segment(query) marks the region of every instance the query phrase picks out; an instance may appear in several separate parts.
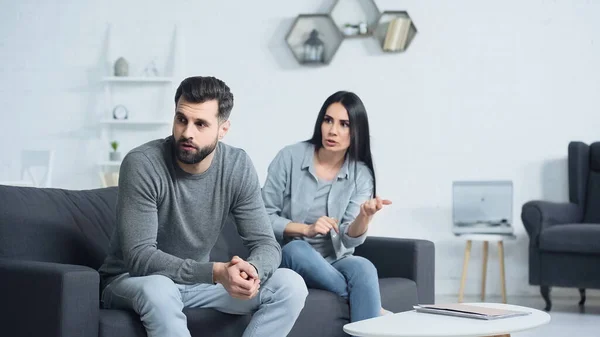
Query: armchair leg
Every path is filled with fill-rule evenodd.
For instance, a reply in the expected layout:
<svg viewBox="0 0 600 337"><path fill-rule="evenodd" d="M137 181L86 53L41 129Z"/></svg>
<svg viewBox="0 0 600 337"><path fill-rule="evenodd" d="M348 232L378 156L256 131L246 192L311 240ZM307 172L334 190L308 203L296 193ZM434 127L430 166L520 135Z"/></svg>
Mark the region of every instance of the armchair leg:
<svg viewBox="0 0 600 337"><path fill-rule="evenodd" d="M585 288L579 288L580 298L581 298L579 302L579 306L584 306L586 299L586 292Z"/></svg>
<svg viewBox="0 0 600 337"><path fill-rule="evenodd" d="M541 294L544 300L545 300L546 306L544 310L549 312L551 309L552 304L550 298L550 287L548 286L541 286L540 289Z"/></svg>

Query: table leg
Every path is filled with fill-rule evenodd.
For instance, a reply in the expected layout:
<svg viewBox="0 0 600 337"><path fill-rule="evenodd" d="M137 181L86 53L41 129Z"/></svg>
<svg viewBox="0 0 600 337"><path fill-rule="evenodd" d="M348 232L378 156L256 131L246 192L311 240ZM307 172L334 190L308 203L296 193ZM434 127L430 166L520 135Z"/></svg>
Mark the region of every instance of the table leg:
<svg viewBox="0 0 600 337"><path fill-rule="evenodd" d="M463 301L464 289L466 280L468 263L469 261L472 242L471 240L467 240L464 257L462 274L458 301L459 303Z"/></svg>
<svg viewBox="0 0 600 337"><path fill-rule="evenodd" d="M501 281L502 293L503 303L507 303L506 294L505 270L504 257L504 250L503 243L504 242L500 241L498 242L499 254L500 267L501 277Z"/></svg>
<svg viewBox="0 0 600 337"><path fill-rule="evenodd" d="M488 254L488 250L489 244L488 246L488 241L484 241L483 246L483 257L482 276L481 297L481 302L485 301L486 283L487 268Z"/></svg>

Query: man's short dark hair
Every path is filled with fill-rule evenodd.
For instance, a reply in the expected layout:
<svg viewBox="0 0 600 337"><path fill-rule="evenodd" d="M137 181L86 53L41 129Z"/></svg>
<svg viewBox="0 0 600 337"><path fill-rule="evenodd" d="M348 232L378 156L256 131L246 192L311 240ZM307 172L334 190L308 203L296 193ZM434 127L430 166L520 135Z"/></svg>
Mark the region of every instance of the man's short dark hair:
<svg viewBox="0 0 600 337"><path fill-rule="evenodd" d="M193 103L203 103L212 100L217 100L218 104L218 118L220 122L228 120L233 106L233 95L231 92L229 87L222 81L214 77L209 77L195 76L184 79L176 90L175 99L176 106L181 96L188 102Z"/></svg>

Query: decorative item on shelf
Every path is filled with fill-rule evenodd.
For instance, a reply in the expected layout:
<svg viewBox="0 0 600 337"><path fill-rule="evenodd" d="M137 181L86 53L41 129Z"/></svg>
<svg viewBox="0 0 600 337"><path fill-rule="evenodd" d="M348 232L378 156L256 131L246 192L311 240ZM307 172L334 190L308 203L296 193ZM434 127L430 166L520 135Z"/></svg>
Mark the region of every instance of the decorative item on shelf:
<svg viewBox="0 0 600 337"><path fill-rule="evenodd" d="M411 19L404 17L396 17L390 21L386 34L383 47L383 51L403 51L405 48L408 40L408 36L411 24Z"/></svg>
<svg viewBox="0 0 600 337"><path fill-rule="evenodd" d="M109 153L109 157L110 161L119 161L121 160L121 156L120 152L117 151L119 144L117 141L112 141L110 144L113 150L113 151Z"/></svg>
<svg viewBox="0 0 600 337"><path fill-rule="evenodd" d="M295 58L300 65L311 67L319 67L327 65L331 62L344 38L343 34L328 14L301 14L296 17L285 38L286 43Z"/></svg>
<svg viewBox="0 0 600 337"><path fill-rule="evenodd" d="M353 25L349 23L344 24L344 28L343 32L345 36L354 36L359 34L359 28L357 25Z"/></svg>
<svg viewBox="0 0 600 337"><path fill-rule="evenodd" d="M345 36L349 37L353 36L357 36L368 35L368 27L366 22L359 22L361 23L355 25L348 23L347 22L344 26L343 32Z"/></svg>
<svg viewBox="0 0 600 337"><path fill-rule="evenodd" d="M376 27L380 14L380 12L375 0L335 0L329 12L329 14L342 34L347 38L362 37L366 37L371 36Z"/></svg>
<svg viewBox="0 0 600 337"><path fill-rule="evenodd" d="M359 28L359 34L364 35L366 35L368 32L368 26L366 22L360 22L358 26Z"/></svg>
<svg viewBox="0 0 600 337"><path fill-rule="evenodd" d="M127 108L123 105L117 105L113 110L113 118L117 120L124 120L128 119L128 112Z"/></svg>
<svg viewBox="0 0 600 337"><path fill-rule="evenodd" d="M319 34L315 28L311 32L309 37L304 44L304 54L303 59L304 63L324 63L324 44L322 40L318 36Z"/></svg>
<svg viewBox="0 0 600 337"><path fill-rule="evenodd" d="M157 68L155 60L152 60L145 68L143 72L145 76L150 77L155 77L159 75L159 72Z"/></svg>
<svg viewBox="0 0 600 337"><path fill-rule="evenodd" d="M119 57L115 63L114 68L114 76L122 77L127 76L128 76L129 71L128 62L123 57Z"/></svg>

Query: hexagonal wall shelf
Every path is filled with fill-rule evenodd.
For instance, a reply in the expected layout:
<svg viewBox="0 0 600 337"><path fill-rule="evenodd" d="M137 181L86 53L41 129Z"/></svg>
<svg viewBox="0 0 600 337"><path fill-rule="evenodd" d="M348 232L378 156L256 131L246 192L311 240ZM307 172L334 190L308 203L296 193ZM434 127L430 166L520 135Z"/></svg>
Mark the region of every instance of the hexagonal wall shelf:
<svg viewBox="0 0 600 337"><path fill-rule="evenodd" d="M417 33L417 30L412 20L406 11L384 11L381 15L377 24L377 27L374 33L374 37L378 40L381 48L384 52L402 52L407 49Z"/></svg>
<svg viewBox="0 0 600 337"><path fill-rule="evenodd" d="M354 37L358 37L371 36L377 26L380 13L374 0L336 0L330 12L331 17L342 34L347 38Z"/></svg>
<svg viewBox="0 0 600 337"><path fill-rule="evenodd" d="M299 63L305 65L324 65L329 64L339 47L344 38L331 18L328 14L301 14L296 19L286 37L286 43ZM322 58L316 57L308 50L316 50L311 43L315 41L315 37L322 42L323 53Z"/></svg>

